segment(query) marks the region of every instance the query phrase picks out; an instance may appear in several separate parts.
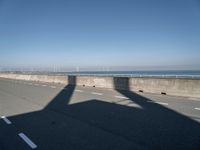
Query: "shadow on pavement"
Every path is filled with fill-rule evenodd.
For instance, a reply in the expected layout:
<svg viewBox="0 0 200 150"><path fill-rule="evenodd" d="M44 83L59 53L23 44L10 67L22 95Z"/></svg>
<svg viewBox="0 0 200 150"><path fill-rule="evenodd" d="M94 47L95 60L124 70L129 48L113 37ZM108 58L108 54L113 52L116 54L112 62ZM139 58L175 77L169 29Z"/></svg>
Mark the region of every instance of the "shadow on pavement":
<svg viewBox="0 0 200 150"><path fill-rule="evenodd" d="M170 109L155 103L149 103L150 100L135 93L130 91L129 82L129 78L113 78L113 82L115 86L115 90L125 96L133 102L141 107L141 108L122 105L107 102L97 99L85 100L84 102L68 105L74 91L76 82L76 77L70 76L68 80L70 84L67 85L43 110L10 117L10 119L14 122L17 129L25 133L38 145L37 149L60 150L80 150L78 149L87 150L103 150L107 149L128 150L138 149L159 150L171 150L175 149L188 150L200 150L200 124ZM13 144L15 150L29 149L29 147L21 146L21 147L10 138L10 140ZM120 90L125 83L125 90ZM5 129L4 134L8 133Z"/></svg>
<svg viewBox="0 0 200 150"><path fill-rule="evenodd" d="M114 80L115 90L122 94L136 104L140 105L143 108L130 116L134 117L130 120L129 124L133 130L137 132L131 136L135 140L139 141L143 141L150 149L200 149L200 125L196 122L192 120L187 117L182 115L175 111L153 102L153 101L140 95L135 93L130 90L129 78L119 78L115 77ZM127 90L122 90L122 83L123 84L123 88Z"/></svg>

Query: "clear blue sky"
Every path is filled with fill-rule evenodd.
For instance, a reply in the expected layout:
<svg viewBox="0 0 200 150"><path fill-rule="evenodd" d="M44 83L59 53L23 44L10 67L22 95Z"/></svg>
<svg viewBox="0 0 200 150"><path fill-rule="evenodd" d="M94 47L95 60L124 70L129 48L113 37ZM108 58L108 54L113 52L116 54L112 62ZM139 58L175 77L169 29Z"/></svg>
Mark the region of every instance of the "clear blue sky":
<svg viewBox="0 0 200 150"><path fill-rule="evenodd" d="M53 0L0 0L0 66L12 65L23 66L42 65L46 66L54 64L56 65L77 66L186 66L186 69L195 68L200 68L200 0L78 0Z"/></svg>

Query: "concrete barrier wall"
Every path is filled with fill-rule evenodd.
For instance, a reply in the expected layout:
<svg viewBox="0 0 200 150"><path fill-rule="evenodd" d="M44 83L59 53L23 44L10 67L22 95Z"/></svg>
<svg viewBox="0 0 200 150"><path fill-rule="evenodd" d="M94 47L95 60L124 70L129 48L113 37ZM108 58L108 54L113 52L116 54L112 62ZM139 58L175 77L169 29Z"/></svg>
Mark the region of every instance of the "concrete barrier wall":
<svg viewBox="0 0 200 150"><path fill-rule="evenodd" d="M131 90L136 91L142 90L145 92L162 94L160 93L165 93L168 95L182 96L191 97L200 97L200 80L198 79L184 79L172 78L174 79L168 78L169 79L163 78L131 78L130 83L131 81L130 86Z"/></svg>
<svg viewBox="0 0 200 150"><path fill-rule="evenodd" d="M181 96L192 97L199 97L200 99L200 79L195 79L163 78L152 78L148 77L144 78L145 77L139 78L117 77L103 77L75 76L69 76L37 75L31 75L15 74L11 74L1 73L0 76L1 78L5 78L21 80L32 81L51 83L68 84L75 84L80 86L99 87L103 88L120 89L135 91L141 91L149 93L156 93L161 94L161 93L169 95Z"/></svg>
<svg viewBox="0 0 200 150"><path fill-rule="evenodd" d="M81 76L77 76L76 79L76 84L82 86L89 86L94 87L109 88L114 88L113 84L112 77L95 77Z"/></svg>
<svg viewBox="0 0 200 150"><path fill-rule="evenodd" d="M64 84L68 84L68 77L66 76L61 76L45 75L31 75L15 74L6 74L1 73L0 76L1 78L5 78L19 80L34 81L39 82L54 83Z"/></svg>

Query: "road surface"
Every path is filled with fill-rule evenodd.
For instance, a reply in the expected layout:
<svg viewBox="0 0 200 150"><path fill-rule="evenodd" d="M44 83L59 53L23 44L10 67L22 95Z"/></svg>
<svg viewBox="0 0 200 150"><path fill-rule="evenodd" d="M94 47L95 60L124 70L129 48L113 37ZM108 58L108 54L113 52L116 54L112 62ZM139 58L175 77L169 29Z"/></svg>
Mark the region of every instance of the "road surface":
<svg viewBox="0 0 200 150"><path fill-rule="evenodd" d="M93 87L84 87L68 85L51 84L34 82L5 79L0 79L0 150L27 150L31 149L46 150L130 150L147 150L171 150L175 149L196 150L200 150L200 99L194 98L177 97L165 95L160 95L144 93L137 93L118 90L104 89Z"/></svg>

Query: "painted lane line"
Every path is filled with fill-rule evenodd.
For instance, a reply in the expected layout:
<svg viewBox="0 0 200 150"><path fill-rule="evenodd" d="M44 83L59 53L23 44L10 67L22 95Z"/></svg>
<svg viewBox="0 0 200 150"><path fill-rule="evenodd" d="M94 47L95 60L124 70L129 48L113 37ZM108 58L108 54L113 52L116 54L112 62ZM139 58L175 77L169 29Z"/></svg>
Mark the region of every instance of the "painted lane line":
<svg viewBox="0 0 200 150"><path fill-rule="evenodd" d="M128 106L135 106L133 107L140 106L134 103L129 103Z"/></svg>
<svg viewBox="0 0 200 150"><path fill-rule="evenodd" d="M37 148L37 145L30 140L24 133L19 133L18 135L32 148L33 149Z"/></svg>
<svg viewBox="0 0 200 150"><path fill-rule="evenodd" d="M168 105L168 103L158 102L155 103L163 105Z"/></svg>
<svg viewBox="0 0 200 150"><path fill-rule="evenodd" d="M12 124L12 123L9 119L4 116L1 116L2 119L8 124Z"/></svg>
<svg viewBox="0 0 200 150"><path fill-rule="evenodd" d="M160 102L148 101L146 102L153 103L154 103L162 105L168 105L168 103Z"/></svg>
<svg viewBox="0 0 200 150"><path fill-rule="evenodd" d="M130 102L131 101L123 100L125 101L116 102L116 104L124 105L128 105Z"/></svg>
<svg viewBox="0 0 200 150"><path fill-rule="evenodd" d="M81 90L74 90L77 92L84 92Z"/></svg>
<svg viewBox="0 0 200 150"><path fill-rule="evenodd" d="M115 102L117 103L124 102L129 102L129 103L133 102L127 99L122 99Z"/></svg>
<svg viewBox="0 0 200 150"><path fill-rule="evenodd" d="M200 110L200 108L195 108L193 109Z"/></svg>
<svg viewBox="0 0 200 150"><path fill-rule="evenodd" d="M101 93L93 92L90 94L99 95L104 95Z"/></svg>
<svg viewBox="0 0 200 150"><path fill-rule="evenodd" d="M35 84L33 85L38 86L40 84Z"/></svg>
<svg viewBox="0 0 200 150"><path fill-rule="evenodd" d="M115 98L126 99L127 99L127 97L121 96L115 96Z"/></svg>
<svg viewBox="0 0 200 150"><path fill-rule="evenodd" d="M188 99L190 100L199 101L200 99L199 98L189 97Z"/></svg>
<svg viewBox="0 0 200 150"><path fill-rule="evenodd" d="M48 85L43 85L41 86L46 87Z"/></svg>
<svg viewBox="0 0 200 150"><path fill-rule="evenodd" d="M131 103L126 106L133 107L134 107L142 109L143 108L139 105L134 103Z"/></svg>
<svg viewBox="0 0 200 150"><path fill-rule="evenodd" d="M56 88L56 86L49 86L52 88Z"/></svg>

